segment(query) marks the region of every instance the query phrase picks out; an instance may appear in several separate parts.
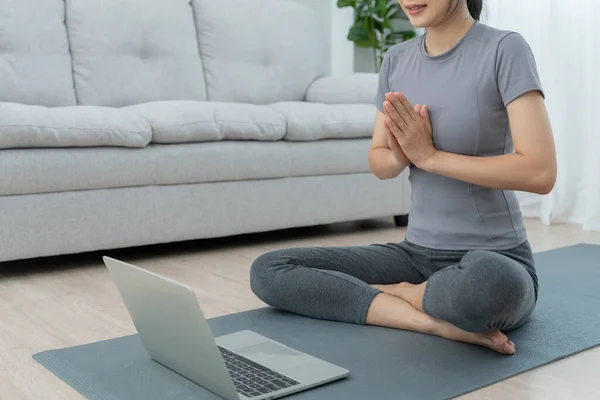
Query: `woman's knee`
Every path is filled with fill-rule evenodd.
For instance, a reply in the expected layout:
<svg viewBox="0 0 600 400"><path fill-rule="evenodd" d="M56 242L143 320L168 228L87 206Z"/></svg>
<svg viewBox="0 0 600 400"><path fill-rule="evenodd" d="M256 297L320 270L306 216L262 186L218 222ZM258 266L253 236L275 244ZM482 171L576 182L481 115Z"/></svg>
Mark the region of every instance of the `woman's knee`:
<svg viewBox="0 0 600 400"><path fill-rule="evenodd" d="M467 318L491 330L500 329L509 329L521 323L523 318L527 318L535 305L535 297L533 281L524 266L509 258L497 253L485 251L475 251L468 254L463 261L468 269L465 281L469 284L470 288L464 288L459 294L464 305L463 309Z"/></svg>
<svg viewBox="0 0 600 400"><path fill-rule="evenodd" d="M279 269L289 264L289 257L286 257L282 250L277 250L263 254L254 260L251 266L250 273L250 286L253 293L263 301L268 304L272 303L272 301L276 287L276 275Z"/></svg>

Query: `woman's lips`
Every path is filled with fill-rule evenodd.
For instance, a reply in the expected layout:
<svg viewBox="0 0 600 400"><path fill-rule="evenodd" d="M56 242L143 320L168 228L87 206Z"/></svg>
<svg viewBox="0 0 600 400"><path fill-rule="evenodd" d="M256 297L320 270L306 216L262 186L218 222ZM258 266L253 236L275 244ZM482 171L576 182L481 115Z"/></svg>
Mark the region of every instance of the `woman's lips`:
<svg viewBox="0 0 600 400"><path fill-rule="evenodd" d="M411 6L407 7L408 11L410 15L416 15L422 11L426 8L426 5L414 5L416 6Z"/></svg>

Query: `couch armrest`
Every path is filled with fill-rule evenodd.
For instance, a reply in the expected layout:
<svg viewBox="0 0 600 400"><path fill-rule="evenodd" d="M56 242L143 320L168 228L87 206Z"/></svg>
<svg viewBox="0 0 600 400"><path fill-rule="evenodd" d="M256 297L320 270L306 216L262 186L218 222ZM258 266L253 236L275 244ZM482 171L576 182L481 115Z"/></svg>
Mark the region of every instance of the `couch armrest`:
<svg viewBox="0 0 600 400"><path fill-rule="evenodd" d="M315 80L308 89L306 96L306 102L315 102L329 104L352 104L361 103L374 104L378 83L378 74L374 73L356 73L330 77L325 77Z"/></svg>

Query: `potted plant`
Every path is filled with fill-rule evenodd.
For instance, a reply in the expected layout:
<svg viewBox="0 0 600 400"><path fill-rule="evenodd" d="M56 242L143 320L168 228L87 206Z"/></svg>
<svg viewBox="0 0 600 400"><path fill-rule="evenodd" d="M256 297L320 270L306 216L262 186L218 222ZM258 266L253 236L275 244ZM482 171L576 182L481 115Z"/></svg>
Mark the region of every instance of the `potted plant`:
<svg viewBox="0 0 600 400"><path fill-rule="evenodd" d="M408 20L396 0L337 0L337 8L353 7L355 14L355 20L349 31L347 38L357 46L363 48L373 48L373 60L376 72L379 72L383 58L388 49L395 44L412 38L416 36L414 29L406 30L399 29L394 26L394 21L400 19Z"/></svg>

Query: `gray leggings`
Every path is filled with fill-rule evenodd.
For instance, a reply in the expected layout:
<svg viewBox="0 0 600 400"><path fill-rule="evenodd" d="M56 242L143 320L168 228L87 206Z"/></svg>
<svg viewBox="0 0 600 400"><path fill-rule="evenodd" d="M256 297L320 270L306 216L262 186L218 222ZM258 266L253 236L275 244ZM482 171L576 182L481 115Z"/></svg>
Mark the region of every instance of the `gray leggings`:
<svg viewBox="0 0 600 400"><path fill-rule="evenodd" d="M374 297L382 292L369 285L405 282L416 284L428 281L423 300L423 310L433 317L447 321L464 330L481 333L497 330L511 330L524 324L533 312L537 301L538 283L531 248L528 241L511 250L499 251L488 251L476 250L469 251L428 249L405 241L400 243L376 244L366 246L294 248L270 252L257 258L251 268L251 288L260 299L271 306L310 317L360 324L365 324L367 312Z"/></svg>

